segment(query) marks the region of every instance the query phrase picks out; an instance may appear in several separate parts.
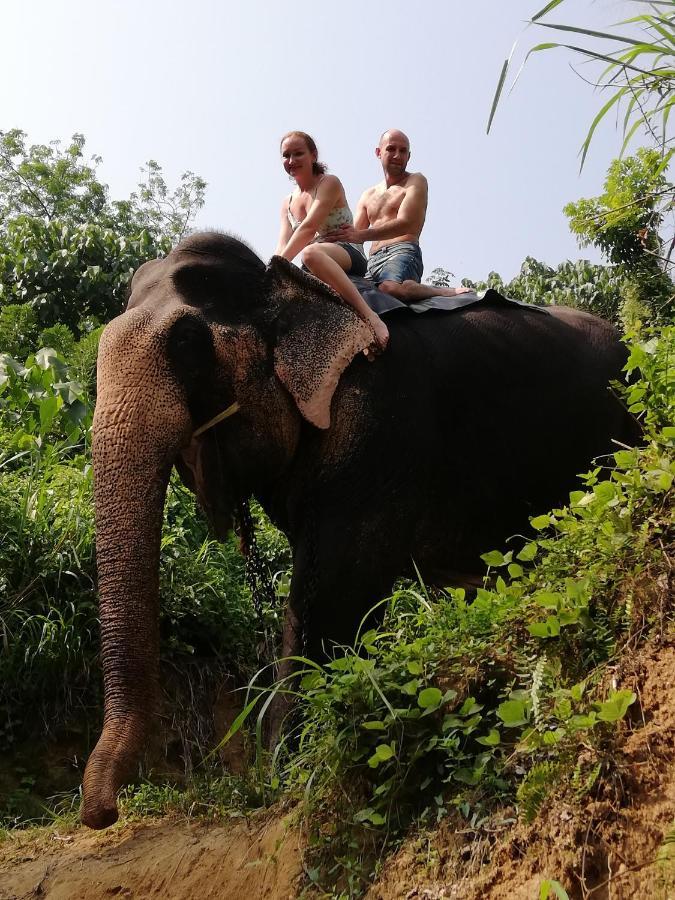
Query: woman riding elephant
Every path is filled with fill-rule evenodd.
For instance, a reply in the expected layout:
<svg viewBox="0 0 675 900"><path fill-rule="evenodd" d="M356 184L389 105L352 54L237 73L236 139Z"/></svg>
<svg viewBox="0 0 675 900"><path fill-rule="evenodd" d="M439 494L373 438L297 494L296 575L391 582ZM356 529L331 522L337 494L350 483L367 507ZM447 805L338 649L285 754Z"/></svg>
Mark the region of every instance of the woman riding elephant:
<svg viewBox="0 0 675 900"><path fill-rule="evenodd" d="M353 225L353 217L347 202L343 185L336 176L326 174L326 166L318 161L318 151L312 136L300 131L291 131L283 137L280 145L284 168L288 175L295 180L298 188L281 202L281 225L276 254L290 261L300 253L305 268L334 289L374 331L376 350L383 351L388 343L388 329L380 317L369 308L347 275L364 277L367 264L362 245L339 242L335 243L323 242L322 236L344 225Z"/></svg>

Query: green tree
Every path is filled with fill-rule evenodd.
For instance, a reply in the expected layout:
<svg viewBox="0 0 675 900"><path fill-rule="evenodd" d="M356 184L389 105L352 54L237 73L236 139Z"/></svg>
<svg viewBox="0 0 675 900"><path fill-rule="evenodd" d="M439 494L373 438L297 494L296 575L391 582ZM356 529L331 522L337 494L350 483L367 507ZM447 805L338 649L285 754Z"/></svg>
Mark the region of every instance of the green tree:
<svg viewBox="0 0 675 900"><path fill-rule="evenodd" d="M196 210L203 206L206 182L191 171L184 172L181 176L179 186L170 192L160 166L155 160L149 160L141 170L145 178L138 184L138 190L130 195L129 200L114 203L120 221L147 229L150 233L168 238L173 243L177 243L187 232Z"/></svg>
<svg viewBox="0 0 675 900"><path fill-rule="evenodd" d="M653 321L672 317L673 283L669 273L675 239L666 240L661 234L672 204L674 186L666 179L662 154L656 149L640 148L635 155L625 159L615 159L610 166L601 196L567 204L564 210L570 221L570 227L582 247L592 245L598 247L609 262L616 267L615 271L622 284L621 292L625 302L624 318L631 318L627 307L637 305L635 312L641 307Z"/></svg>
<svg viewBox="0 0 675 900"><path fill-rule="evenodd" d="M484 281L473 282L465 278L463 283L480 291L491 288L512 299L539 305L565 305L591 312L609 320L617 320L622 301L622 282L614 268L591 263L587 260L564 261L555 268L528 256L521 266L520 273L507 283L497 272L491 272ZM443 269L436 269L431 274L429 281L433 285L450 286L450 273Z"/></svg>
<svg viewBox="0 0 675 900"><path fill-rule="evenodd" d="M0 229L5 230L10 222L23 215L51 220L60 219L65 224L78 224L108 213L107 187L99 182L96 176L95 166L101 161L100 157L92 157L92 166L83 161L85 140L82 134L74 134L69 145L63 148L58 140L46 145L26 146L26 134L17 128L6 132L0 132Z"/></svg>
<svg viewBox="0 0 675 900"><path fill-rule="evenodd" d="M62 349L70 345L66 333L51 330L56 326L67 327L76 338L123 311L129 278L144 260L165 254L188 230L195 215L204 202L205 181L191 172L184 172L176 189L169 190L158 162L152 160L145 166L139 188L126 200L110 201L107 186L98 179L97 170L101 157L85 158L85 138L77 133L65 148L57 140L47 145L28 146L25 133L16 129L0 134L0 350L23 358L34 349L41 333L57 339Z"/></svg>
<svg viewBox="0 0 675 900"><path fill-rule="evenodd" d="M22 318L27 328L32 321L33 329L23 330L24 338L33 350L40 330L59 324L67 326L78 337L99 323L106 322L123 310L129 281L134 270L145 260L165 253L171 247L168 238L155 238L150 231L144 229L126 236L117 230L93 221L88 224L64 224L61 219L49 220L23 216L10 222L0 241L0 325L20 314L12 308L29 308L34 315ZM0 350L25 356L18 348L5 343Z"/></svg>
<svg viewBox="0 0 675 900"><path fill-rule="evenodd" d="M107 186L98 179L96 167L103 161L100 156L92 155L88 163L85 158L85 137L75 133L66 147L62 147L60 141L28 146L25 133L17 128L6 132L0 131L0 231L6 229L9 223L23 216L51 221L58 219L63 224L73 225L88 224L95 220L98 224L122 229L126 236L146 228L156 241L164 237L174 242L184 236L197 211L203 206L206 183L202 178L189 171L183 173L177 188L169 191L161 167L155 160L150 160L141 170L143 178L128 200L109 201Z"/></svg>

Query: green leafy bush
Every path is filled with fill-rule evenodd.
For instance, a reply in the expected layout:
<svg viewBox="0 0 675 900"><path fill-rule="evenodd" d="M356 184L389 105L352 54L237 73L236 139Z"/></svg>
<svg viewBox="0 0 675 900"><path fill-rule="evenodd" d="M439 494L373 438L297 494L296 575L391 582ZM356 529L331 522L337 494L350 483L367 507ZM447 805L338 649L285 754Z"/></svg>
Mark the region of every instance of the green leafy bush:
<svg viewBox="0 0 675 900"><path fill-rule="evenodd" d="M16 304L29 305L40 328L48 328L58 324L65 325L79 337L81 320L92 317L105 322L124 311L130 276L139 265L166 252L169 247L168 242L154 239L149 231L141 230L137 234L124 236L114 229L94 221L86 224L70 225L60 221L23 217L10 221L0 239L0 308Z"/></svg>
<svg viewBox="0 0 675 900"><path fill-rule="evenodd" d="M20 303L15 305L0 307L0 351L14 357L24 359L36 345L39 328L36 312L29 303Z"/></svg>
<svg viewBox="0 0 675 900"><path fill-rule="evenodd" d="M63 357L69 357L73 351L76 343L75 337L72 331L65 325L59 323L43 330L38 337L38 346L50 348L55 350L57 354Z"/></svg>
<svg viewBox="0 0 675 900"><path fill-rule="evenodd" d="M24 454L31 453L57 455L67 448L84 446L91 423L93 411L81 385L69 378L67 366L53 349L44 347L22 365L6 354L0 354L0 426L5 434L3 452L13 451L17 460Z"/></svg>

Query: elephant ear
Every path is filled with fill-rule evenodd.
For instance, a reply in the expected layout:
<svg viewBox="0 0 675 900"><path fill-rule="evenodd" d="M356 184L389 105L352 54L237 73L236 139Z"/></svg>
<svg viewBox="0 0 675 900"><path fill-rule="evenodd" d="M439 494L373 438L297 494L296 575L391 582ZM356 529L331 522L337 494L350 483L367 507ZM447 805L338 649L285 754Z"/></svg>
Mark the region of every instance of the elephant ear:
<svg viewBox="0 0 675 900"><path fill-rule="evenodd" d="M369 326L336 294L322 282L278 256L273 256L265 274L267 296L270 308L274 310L276 337L274 352L275 373L293 397L301 413L309 422L322 429L329 428L331 401L341 374L358 353L369 347L373 341L373 334Z"/></svg>

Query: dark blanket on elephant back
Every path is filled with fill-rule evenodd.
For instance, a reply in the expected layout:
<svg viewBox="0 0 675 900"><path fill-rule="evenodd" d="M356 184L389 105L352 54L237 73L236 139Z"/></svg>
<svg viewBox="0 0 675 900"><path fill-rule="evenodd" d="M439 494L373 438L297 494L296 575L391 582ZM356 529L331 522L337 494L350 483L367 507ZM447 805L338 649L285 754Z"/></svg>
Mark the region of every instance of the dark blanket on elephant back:
<svg viewBox="0 0 675 900"><path fill-rule="evenodd" d="M536 309L547 314L546 307L538 306L507 298L491 288L485 291L465 293L454 297L436 296L423 300L408 304L390 295L379 291L370 279L351 277L352 281L372 310L382 316L396 309L407 309L420 313L433 309L449 311L476 304L485 304L507 306L526 306L530 309Z"/></svg>

